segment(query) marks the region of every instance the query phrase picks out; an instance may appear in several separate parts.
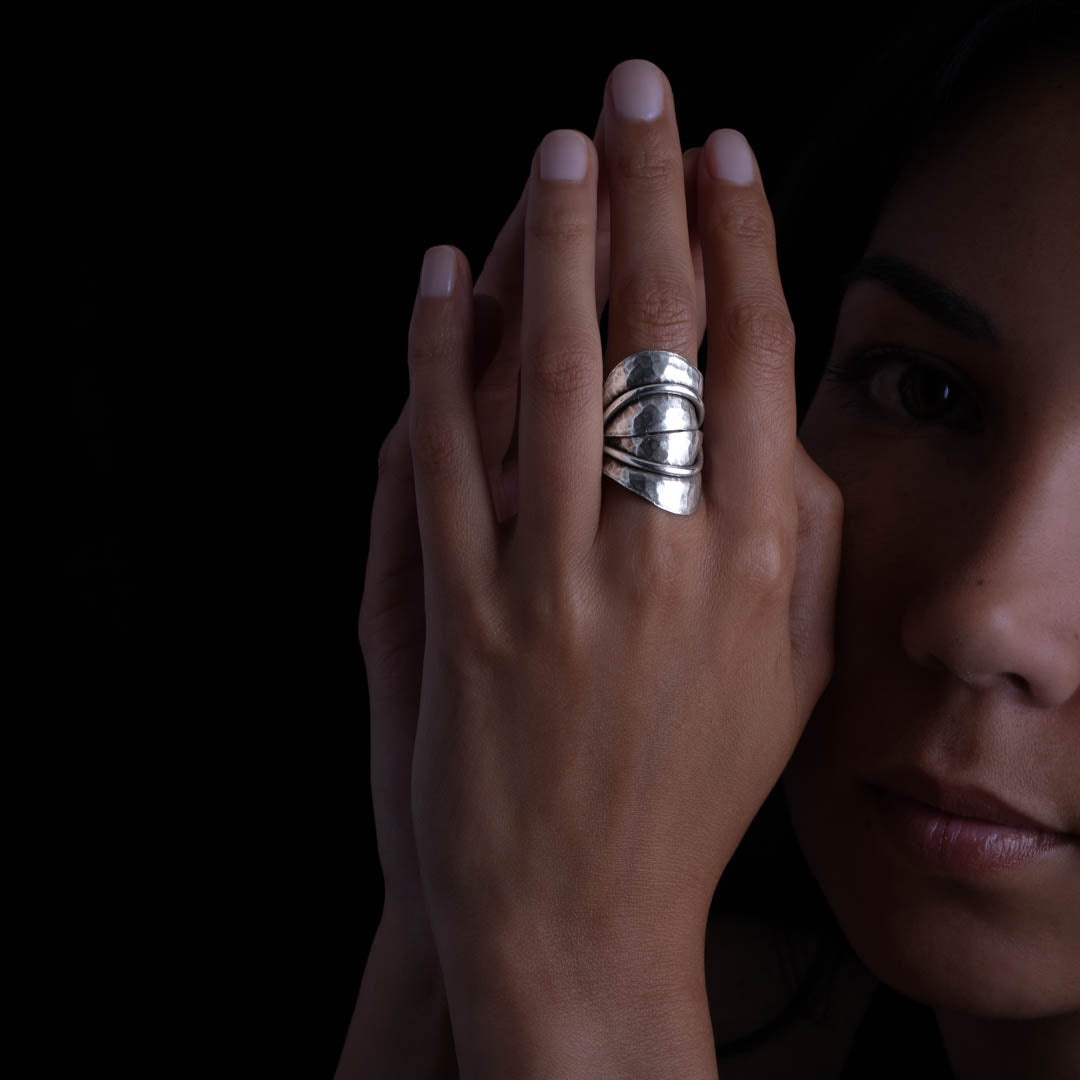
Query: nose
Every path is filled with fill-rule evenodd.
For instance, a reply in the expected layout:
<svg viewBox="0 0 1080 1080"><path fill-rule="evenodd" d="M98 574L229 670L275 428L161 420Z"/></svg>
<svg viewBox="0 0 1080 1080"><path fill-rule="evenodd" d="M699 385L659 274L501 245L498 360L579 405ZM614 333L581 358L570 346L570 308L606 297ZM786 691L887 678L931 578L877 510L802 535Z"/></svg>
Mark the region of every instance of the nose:
<svg viewBox="0 0 1080 1080"><path fill-rule="evenodd" d="M1017 695L1030 706L1060 708L1080 691L1080 482L1080 456L1075 445L1065 453L1060 442L1015 462L1013 468L997 475L997 486L978 501L977 508L957 507L953 518L938 525L925 586L915 592L905 611L901 630L903 645L910 658L930 669L946 670L978 691L1000 690Z"/></svg>

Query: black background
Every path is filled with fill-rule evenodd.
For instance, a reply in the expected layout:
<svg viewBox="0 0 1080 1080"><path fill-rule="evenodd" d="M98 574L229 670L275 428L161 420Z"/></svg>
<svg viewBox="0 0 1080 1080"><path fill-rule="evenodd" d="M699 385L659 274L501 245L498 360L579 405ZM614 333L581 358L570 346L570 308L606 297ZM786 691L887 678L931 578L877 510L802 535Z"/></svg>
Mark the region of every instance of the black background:
<svg viewBox="0 0 1080 1080"><path fill-rule="evenodd" d="M406 399L406 333L424 250L441 242L461 247L477 275L492 241L519 197L536 146L549 129L569 126L593 135L608 73L619 60L640 55L658 63L672 82L684 148L701 145L714 127L738 127L752 142L769 191L818 117L843 101L856 62L927 10L789 13L776 6L672 10L643 25L580 32L574 20L552 12L433 20L425 11L390 13L379 27L351 18L268 21L67 27L51 90L59 165L46 187L62 236L53 319L61 377L66 606L63 623L74 707L61 727L54 783L73 807L62 848L94 898L68 928L73 948L98 964L105 951L89 928L104 919L115 938L137 943L130 969L178 1002L145 991L150 1041L177 1058L204 1036L230 1043L211 1075L269 1074L331 1077L383 900L370 802L365 674L356 638L377 447ZM106 1023L88 1038L109 1046L119 1029Z"/></svg>

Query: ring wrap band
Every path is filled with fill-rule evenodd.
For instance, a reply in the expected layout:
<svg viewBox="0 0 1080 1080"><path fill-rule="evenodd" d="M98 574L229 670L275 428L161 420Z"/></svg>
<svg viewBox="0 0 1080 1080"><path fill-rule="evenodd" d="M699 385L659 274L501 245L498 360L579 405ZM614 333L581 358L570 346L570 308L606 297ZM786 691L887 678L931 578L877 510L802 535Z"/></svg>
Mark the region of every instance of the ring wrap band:
<svg viewBox="0 0 1080 1080"><path fill-rule="evenodd" d="M666 350L643 350L627 357L613 368L603 385L604 427L604 474L663 510L684 516L695 512L701 500L702 428L704 413L702 374L682 356Z"/></svg>

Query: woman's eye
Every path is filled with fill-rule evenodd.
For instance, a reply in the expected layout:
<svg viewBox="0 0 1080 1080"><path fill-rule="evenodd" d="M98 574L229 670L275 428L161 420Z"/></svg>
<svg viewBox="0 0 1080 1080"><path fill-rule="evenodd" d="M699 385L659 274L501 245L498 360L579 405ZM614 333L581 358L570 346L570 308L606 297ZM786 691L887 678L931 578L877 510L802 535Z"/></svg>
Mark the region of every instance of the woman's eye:
<svg viewBox="0 0 1080 1080"><path fill-rule="evenodd" d="M875 349L858 355L852 360L828 367L822 377L850 391L855 404L866 405L869 401L907 426L945 426L969 429L977 424L977 412L970 397L954 375L912 354L894 349Z"/></svg>

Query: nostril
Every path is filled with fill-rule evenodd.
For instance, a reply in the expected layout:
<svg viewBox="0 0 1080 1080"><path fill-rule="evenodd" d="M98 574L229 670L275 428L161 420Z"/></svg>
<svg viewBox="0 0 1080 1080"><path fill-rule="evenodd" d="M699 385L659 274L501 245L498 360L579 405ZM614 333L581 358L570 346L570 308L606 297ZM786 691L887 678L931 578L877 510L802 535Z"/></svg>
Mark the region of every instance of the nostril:
<svg viewBox="0 0 1080 1080"><path fill-rule="evenodd" d="M1015 673L1009 673L1007 676L1008 680L1016 686L1020 691L1026 695L1031 693L1031 686L1027 679Z"/></svg>

